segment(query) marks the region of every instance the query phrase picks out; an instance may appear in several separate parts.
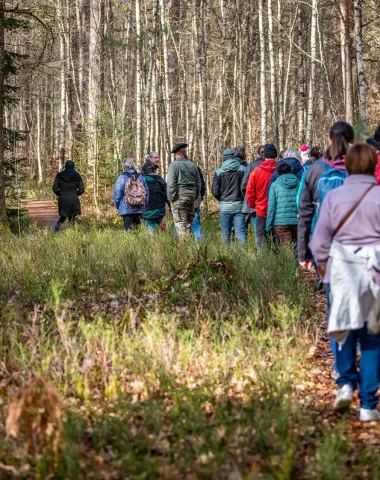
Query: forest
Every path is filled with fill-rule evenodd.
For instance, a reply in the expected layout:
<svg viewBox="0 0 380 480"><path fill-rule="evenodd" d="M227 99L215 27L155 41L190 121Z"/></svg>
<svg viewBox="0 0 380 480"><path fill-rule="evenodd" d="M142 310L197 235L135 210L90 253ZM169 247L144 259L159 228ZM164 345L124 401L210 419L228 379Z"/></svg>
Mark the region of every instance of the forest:
<svg viewBox="0 0 380 480"><path fill-rule="evenodd" d="M356 141L365 141L379 124L380 92L380 0L54 0L0 0L0 139L0 480L17 478L71 480L131 479L302 480L380 479L379 428L375 422L358 422L359 399L356 393L350 410L340 415L331 409L336 386L331 376L334 363L326 327L327 296L315 287L316 273L300 268L292 245L257 247L251 223L246 244L223 242L216 199L211 195L211 183L227 149L244 144L248 162L255 160L260 145L274 144L278 151L291 147L298 151L302 145L328 147L330 125L342 119L354 126ZM207 190L200 209L203 232L201 243L192 237L178 240L171 211L160 231L150 232L145 226L127 233L113 201L113 190L126 158L132 158L139 172L151 151L160 157L159 174L166 180L174 144L189 144L188 156L202 170ZM58 213L52 182L71 159L83 179L82 214L72 225L53 232Z"/></svg>

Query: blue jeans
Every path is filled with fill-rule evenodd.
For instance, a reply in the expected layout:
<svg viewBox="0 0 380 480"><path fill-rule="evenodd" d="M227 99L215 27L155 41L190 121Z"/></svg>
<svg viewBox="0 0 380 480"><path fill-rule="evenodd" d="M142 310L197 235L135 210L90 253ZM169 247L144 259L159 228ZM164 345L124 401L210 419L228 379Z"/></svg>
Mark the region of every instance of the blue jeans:
<svg viewBox="0 0 380 480"><path fill-rule="evenodd" d="M70 226L74 226L75 220L75 216L71 217L69 217L61 216L57 221L54 228L55 232L57 232L59 231L61 226L66 220L67 217L69 220Z"/></svg>
<svg viewBox="0 0 380 480"><path fill-rule="evenodd" d="M191 226L196 242L200 242L203 238L203 233L201 225L200 208L200 207L196 208L195 209L195 216L192 222Z"/></svg>
<svg viewBox="0 0 380 480"><path fill-rule="evenodd" d="M223 239L226 243L230 243L231 239L232 226L236 227L235 228L235 233L237 238L240 243L245 243L247 240L247 231L244 213L236 213L226 212L220 211L220 219Z"/></svg>
<svg viewBox="0 0 380 480"><path fill-rule="evenodd" d="M148 229L148 230L153 231L160 227L164 218L164 216L161 216L159 217L147 219L144 219L144 221Z"/></svg>
<svg viewBox="0 0 380 480"><path fill-rule="evenodd" d="M350 331L346 341L340 351L339 348L335 351L337 369L340 375L336 382L340 387L348 383L354 390L359 385L359 397L362 409L375 409L378 402L378 398L376 394L379 387L380 379L380 336L372 335L367 331L367 324L363 328ZM360 367L359 373L356 366L357 348L358 341L360 345L361 352Z"/></svg>
<svg viewBox="0 0 380 480"><path fill-rule="evenodd" d="M256 217L256 213L252 214L251 215L251 220L255 231L256 233L257 226Z"/></svg>

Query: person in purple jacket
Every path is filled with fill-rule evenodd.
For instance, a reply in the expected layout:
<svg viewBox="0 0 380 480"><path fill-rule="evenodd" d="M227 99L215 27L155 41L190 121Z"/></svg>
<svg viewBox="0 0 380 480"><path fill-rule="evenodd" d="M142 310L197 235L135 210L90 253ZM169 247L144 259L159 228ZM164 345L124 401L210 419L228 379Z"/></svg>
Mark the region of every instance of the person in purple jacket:
<svg viewBox="0 0 380 480"><path fill-rule="evenodd" d="M324 282L330 285L332 305L329 320L329 335L344 334L338 348L334 349L335 363L339 376L336 381L339 388L334 405L334 410L339 411L347 409L351 404L354 390L359 386L360 410L360 421L380 420L380 416L377 407L378 401L377 392L380 380L380 336L372 334L368 327L370 316L373 306L380 298L372 293L380 283L380 271L367 267L365 251L368 258L380 258L380 194L375 175L377 164L376 150L366 144L356 144L349 149L345 160L348 176L342 186L330 191L324 199L312 239L309 246L321 271L324 272ZM359 342L361 351L360 372L356 366L357 346ZM362 275L344 274L358 268ZM358 319L363 325L358 329ZM341 324L343 328L331 328Z"/></svg>

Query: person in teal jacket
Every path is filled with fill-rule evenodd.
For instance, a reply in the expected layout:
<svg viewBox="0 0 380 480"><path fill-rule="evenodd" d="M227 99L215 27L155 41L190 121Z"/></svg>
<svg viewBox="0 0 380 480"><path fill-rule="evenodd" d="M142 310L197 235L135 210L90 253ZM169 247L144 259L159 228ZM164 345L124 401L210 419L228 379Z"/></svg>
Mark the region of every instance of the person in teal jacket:
<svg viewBox="0 0 380 480"><path fill-rule="evenodd" d="M269 195L268 212L266 226L266 230L270 231L274 229L281 245L288 243L297 243L297 237L298 212L297 203L297 197L299 182L296 176L291 173L291 167L287 162L282 162L277 166L277 170L279 177L270 188Z"/></svg>

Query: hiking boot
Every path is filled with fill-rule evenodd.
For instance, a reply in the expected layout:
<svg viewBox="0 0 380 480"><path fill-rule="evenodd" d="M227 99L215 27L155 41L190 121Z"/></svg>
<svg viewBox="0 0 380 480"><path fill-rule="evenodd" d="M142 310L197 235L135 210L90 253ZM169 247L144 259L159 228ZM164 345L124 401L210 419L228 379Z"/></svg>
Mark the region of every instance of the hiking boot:
<svg viewBox="0 0 380 480"><path fill-rule="evenodd" d="M380 414L378 410L376 409L368 409L360 408L360 421L362 422L366 422L379 421L380 419Z"/></svg>
<svg viewBox="0 0 380 480"><path fill-rule="evenodd" d="M344 385L338 390L336 398L333 407L334 411L340 412L343 411L348 410L349 407L352 402L353 398L353 390L351 386L352 385L347 384L345 385Z"/></svg>

